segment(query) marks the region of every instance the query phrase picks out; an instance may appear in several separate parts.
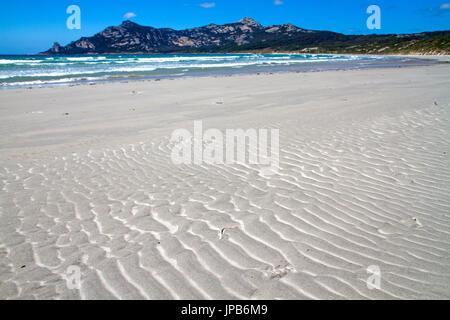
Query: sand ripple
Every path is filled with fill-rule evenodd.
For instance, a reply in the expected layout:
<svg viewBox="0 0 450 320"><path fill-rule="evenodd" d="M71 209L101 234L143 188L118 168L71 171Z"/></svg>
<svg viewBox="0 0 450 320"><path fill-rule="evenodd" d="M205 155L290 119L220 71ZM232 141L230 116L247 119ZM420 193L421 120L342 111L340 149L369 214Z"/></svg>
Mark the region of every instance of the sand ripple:
<svg viewBox="0 0 450 320"><path fill-rule="evenodd" d="M39 159L26 159L0 168L0 299L303 299L389 299L450 298L450 116L448 107L433 106L389 117L384 116L331 129L312 132L307 138L298 131L300 119L270 124L281 129L281 173L267 179L259 176L259 166L176 166L171 163L168 136L145 142ZM66 269L72 265L80 266L82 273L81 290L68 290L65 279ZM380 290L368 290L366 268L372 265L380 266L383 283Z"/></svg>

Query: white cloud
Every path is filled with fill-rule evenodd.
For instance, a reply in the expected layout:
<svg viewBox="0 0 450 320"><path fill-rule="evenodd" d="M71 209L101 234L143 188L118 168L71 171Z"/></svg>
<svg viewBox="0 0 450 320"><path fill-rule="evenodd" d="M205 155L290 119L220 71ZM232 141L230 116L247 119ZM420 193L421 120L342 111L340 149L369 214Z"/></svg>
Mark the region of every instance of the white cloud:
<svg viewBox="0 0 450 320"><path fill-rule="evenodd" d="M450 10L450 3L445 3L441 5L440 8L442 10Z"/></svg>
<svg viewBox="0 0 450 320"><path fill-rule="evenodd" d="M201 3L200 6L204 8L212 8L216 6L216 3L214 2L203 2L205 3Z"/></svg>
<svg viewBox="0 0 450 320"><path fill-rule="evenodd" d="M274 5L282 5L285 3L281 0L275 0L274 3Z"/></svg>
<svg viewBox="0 0 450 320"><path fill-rule="evenodd" d="M136 14L132 12L129 12L125 14L123 18L128 19L129 19L133 18L137 16Z"/></svg>

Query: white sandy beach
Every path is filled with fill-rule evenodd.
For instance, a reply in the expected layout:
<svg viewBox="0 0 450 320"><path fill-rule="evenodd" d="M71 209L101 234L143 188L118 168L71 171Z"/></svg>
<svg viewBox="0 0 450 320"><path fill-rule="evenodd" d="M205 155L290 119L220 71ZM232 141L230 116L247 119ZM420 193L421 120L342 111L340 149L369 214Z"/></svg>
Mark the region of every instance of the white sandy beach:
<svg viewBox="0 0 450 320"><path fill-rule="evenodd" d="M251 75L103 84L67 87L0 90L0 299L450 299L450 63L424 67ZM169 140L173 130L183 128L193 131L194 120L203 120L205 128L280 128L280 172L268 178L261 177L255 165L176 165L171 162ZM72 290L67 287L67 270L72 265L81 269L81 288ZM381 288L368 289L366 281L371 275L366 269L376 265L381 272Z"/></svg>

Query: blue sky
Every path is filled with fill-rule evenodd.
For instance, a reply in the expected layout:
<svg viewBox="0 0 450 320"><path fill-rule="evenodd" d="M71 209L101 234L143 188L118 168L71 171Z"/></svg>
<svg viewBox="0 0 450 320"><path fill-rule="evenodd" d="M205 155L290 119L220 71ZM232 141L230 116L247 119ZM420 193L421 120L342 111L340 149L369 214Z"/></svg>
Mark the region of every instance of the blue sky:
<svg viewBox="0 0 450 320"><path fill-rule="evenodd" d="M111 25L119 25L124 19L125 14L135 15L131 20L142 25L180 29L206 25L212 22L219 24L233 22L245 17L251 17L264 25L291 23L303 28L319 30L329 30L349 34L390 33L412 33L425 31L450 30L450 0L198 0L129 0L125 1L103 0L42 0L38 1L22 0L7 1L3 0L1 4L0 17L0 54L21 54L45 51L56 41L64 45L83 36L90 36ZM381 8L382 20L381 30L368 30L365 22L369 16L366 12L367 7L374 4ZM81 9L81 30L69 30L66 26L66 21L69 16L65 11L69 5L78 5Z"/></svg>

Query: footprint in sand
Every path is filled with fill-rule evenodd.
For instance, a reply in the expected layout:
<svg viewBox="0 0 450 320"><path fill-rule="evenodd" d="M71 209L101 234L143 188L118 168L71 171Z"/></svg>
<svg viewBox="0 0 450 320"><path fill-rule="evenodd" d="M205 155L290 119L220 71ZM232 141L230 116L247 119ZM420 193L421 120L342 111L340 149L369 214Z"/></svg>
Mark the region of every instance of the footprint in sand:
<svg viewBox="0 0 450 320"><path fill-rule="evenodd" d="M414 184L414 182L408 175L400 173L398 173L394 176L397 181L397 183L401 185L405 185Z"/></svg>
<svg viewBox="0 0 450 320"><path fill-rule="evenodd" d="M390 235L395 234L400 234L404 232L404 230L389 223L384 223L379 229L378 227L378 232L382 234ZM417 218L414 217L410 218L406 218L400 221L401 224L406 227L410 229L414 229L423 227L422 223L417 219Z"/></svg>
<svg viewBox="0 0 450 320"><path fill-rule="evenodd" d="M278 265L278 266L270 268L266 269L268 270L263 271L265 277L266 277L272 280L274 279L278 280L284 277L288 274L296 271L295 268L290 265L286 265L282 266L283 265Z"/></svg>
<svg viewBox="0 0 450 320"><path fill-rule="evenodd" d="M412 218L408 218L401 220L401 223L409 228L419 228L424 226L422 224L417 218L413 217Z"/></svg>
<svg viewBox="0 0 450 320"><path fill-rule="evenodd" d="M378 232L382 234L388 235L397 234L401 234L402 232L402 230L396 227L389 223L384 223L379 229L378 227Z"/></svg>

